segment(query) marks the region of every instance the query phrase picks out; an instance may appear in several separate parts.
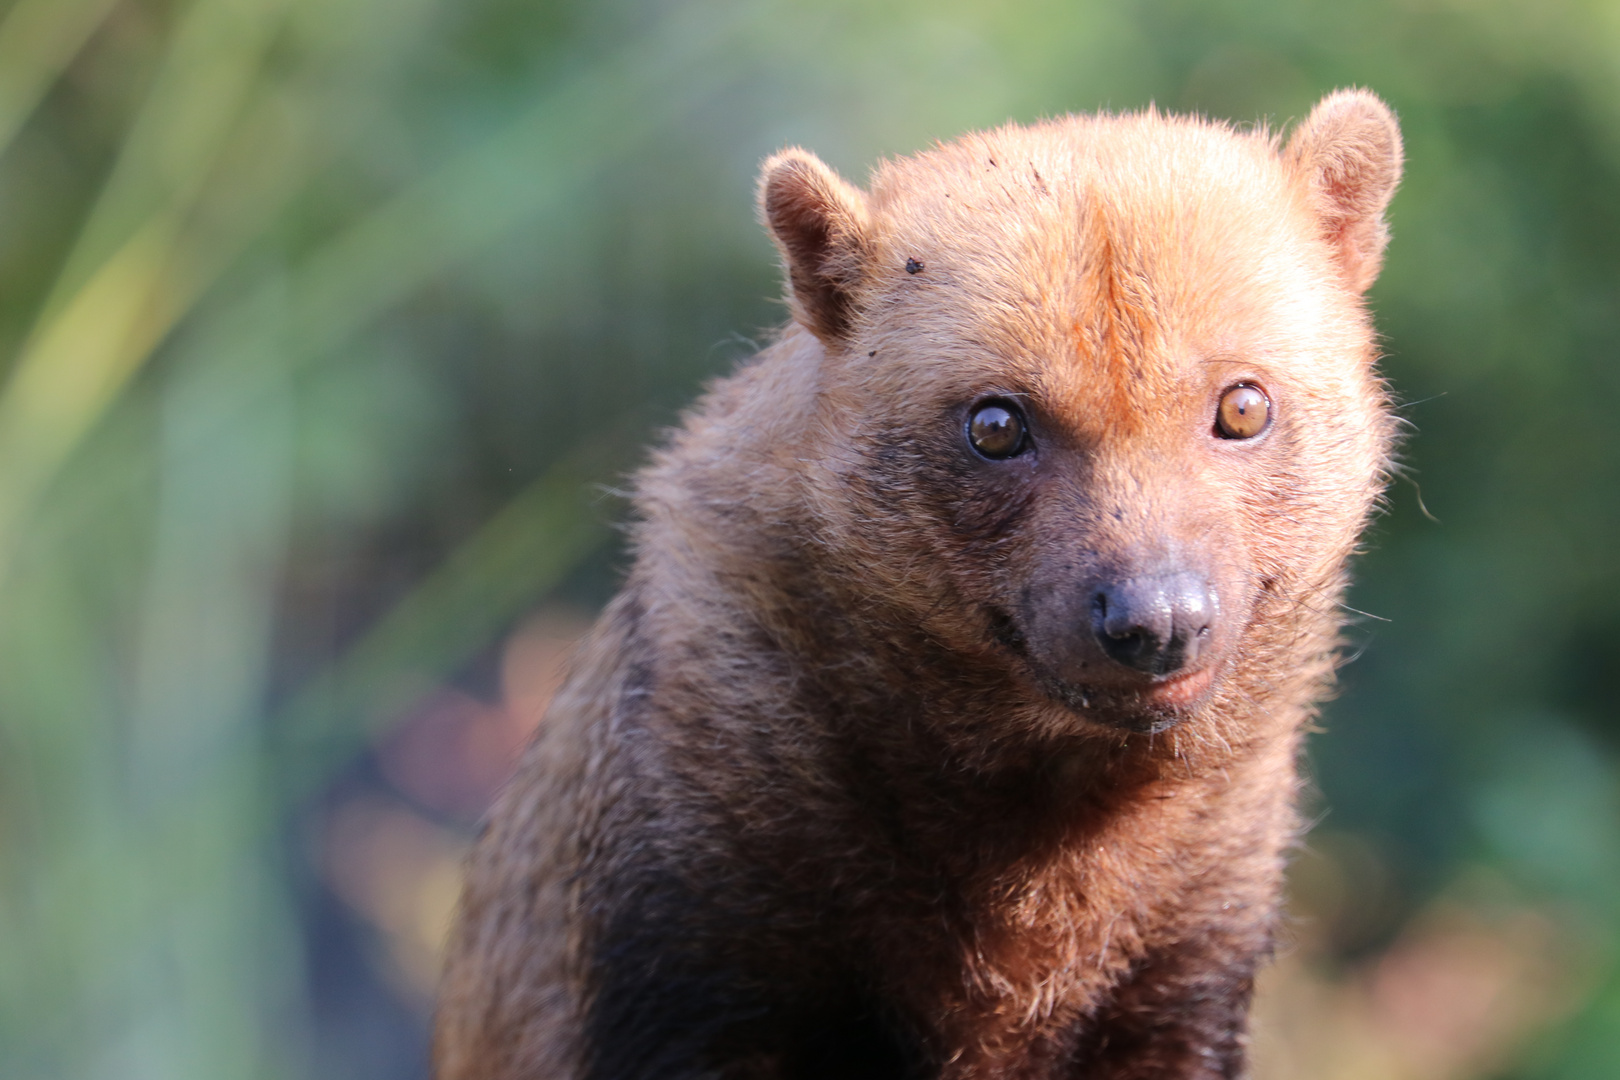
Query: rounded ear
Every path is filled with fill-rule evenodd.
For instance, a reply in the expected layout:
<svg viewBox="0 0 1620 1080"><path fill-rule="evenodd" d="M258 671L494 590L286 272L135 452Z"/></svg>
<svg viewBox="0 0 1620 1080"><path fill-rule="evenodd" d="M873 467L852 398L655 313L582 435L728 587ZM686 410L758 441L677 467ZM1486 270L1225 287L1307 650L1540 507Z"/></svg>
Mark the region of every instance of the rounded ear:
<svg viewBox="0 0 1620 1080"><path fill-rule="evenodd" d="M1400 132L1392 111L1375 95L1362 89L1339 90L1325 97L1291 136L1283 157L1309 184L1311 202L1325 238L1334 248L1350 287L1360 294L1370 286L1379 272L1389 233L1383 215L1401 177L1403 156Z"/></svg>
<svg viewBox="0 0 1620 1080"><path fill-rule="evenodd" d="M789 283L793 317L830 345L848 334L853 315L853 295L865 261L868 220L864 195L809 152L792 147L766 160L759 184L760 213L782 255Z"/></svg>

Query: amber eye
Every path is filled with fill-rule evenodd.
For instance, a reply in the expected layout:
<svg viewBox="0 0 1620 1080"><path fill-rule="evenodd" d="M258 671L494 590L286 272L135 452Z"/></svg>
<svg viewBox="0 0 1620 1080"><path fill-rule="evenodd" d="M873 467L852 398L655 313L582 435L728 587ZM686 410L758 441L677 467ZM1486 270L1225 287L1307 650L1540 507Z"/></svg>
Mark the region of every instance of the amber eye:
<svg viewBox="0 0 1620 1080"><path fill-rule="evenodd" d="M1219 401L1216 426L1220 435L1229 439L1251 439L1262 433L1270 422L1271 404L1265 393L1259 387L1249 384L1240 384L1226 390Z"/></svg>
<svg viewBox="0 0 1620 1080"><path fill-rule="evenodd" d="M1015 405L1007 401L993 400L979 405L971 415L967 428L967 436L973 447L983 456L993 459L1011 458L1022 452L1026 445L1024 419Z"/></svg>

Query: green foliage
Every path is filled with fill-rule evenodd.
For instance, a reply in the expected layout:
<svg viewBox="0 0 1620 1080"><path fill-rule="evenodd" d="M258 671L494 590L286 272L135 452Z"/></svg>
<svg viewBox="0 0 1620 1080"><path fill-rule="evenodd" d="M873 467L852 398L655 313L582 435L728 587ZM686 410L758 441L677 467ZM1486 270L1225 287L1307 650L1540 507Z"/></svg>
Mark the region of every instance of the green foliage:
<svg viewBox="0 0 1620 1080"><path fill-rule="evenodd" d="M1467 864L1488 864L1531 896L1564 905L1602 952L1620 921L1619 715L1608 675L1620 650L1620 363L1620 95L1613 64L1620 26L1602 4L1427 0L890 3L710 0L681 4L510 0L15 0L0 22L0 719L0 1076L263 1078L316 1071L295 899L299 854L286 838L311 795L422 690L458 673L543 597L598 603L612 587L611 504L594 498L684 401L782 317L768 246L752 220L753 169L783 143L808 144L854 179L873 160L975 127L1075 110L1160 106L1283 125L1335 85L1370 85L1401 112L1410 160L1387 270L1372 296L1410 433L1406 471L1360 571L1361 655L1312 750L1332 828L1354 830L1383 852L1409 911ZM1579 1018L1537 1051L1541 1076L1607 1076L1619 1035L1613 973Z"/></svg>

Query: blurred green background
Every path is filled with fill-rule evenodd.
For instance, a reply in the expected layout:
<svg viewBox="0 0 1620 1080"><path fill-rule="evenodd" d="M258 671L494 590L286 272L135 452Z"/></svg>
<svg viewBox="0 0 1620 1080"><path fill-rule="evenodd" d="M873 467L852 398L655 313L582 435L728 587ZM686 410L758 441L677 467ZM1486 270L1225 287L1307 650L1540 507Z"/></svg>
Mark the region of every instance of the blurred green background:
<svg viewBox="0 0 1620 1080"><path fill-rule="evenodd" d="M1259 1078L1611 1080L1620 1074L1620 356L1620 3L1573 0L1053 0L787 3L768 0L14 0L0 16L0 783L0 1076L22 1078L423 1077L432 981L460 850L550 688L559 655L616 581L622 477L704 380L724 372L784 315L771 253L751 208L756 163L786 143L807 145L855 180L876 160L986 125L1100 108L1162 107L1285 126L1334 86L1371 86L1400 112L1409 152L1386 273L1371 293L1409 434L1405 466L1359 570L1353 662L1311 748L1316 834L1296 862L1289 941L1261 996Z"/></svg>

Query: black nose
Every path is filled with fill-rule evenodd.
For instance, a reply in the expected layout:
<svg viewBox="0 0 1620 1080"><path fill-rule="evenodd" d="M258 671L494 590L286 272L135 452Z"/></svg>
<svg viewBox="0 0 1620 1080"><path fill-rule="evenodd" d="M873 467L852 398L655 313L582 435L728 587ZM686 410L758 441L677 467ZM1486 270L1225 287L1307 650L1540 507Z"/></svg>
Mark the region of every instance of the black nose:
<svg viewBox="0 0 1620 1080"><path fill-rule="evenodd" d="M1105 653L1120 664L1153 675L1168 675L1193 664L1210 637L1216 605L1207 581L1192 572L1159 576L1141 577L1102 586L1092 598L1093 632Z"/></svg>

